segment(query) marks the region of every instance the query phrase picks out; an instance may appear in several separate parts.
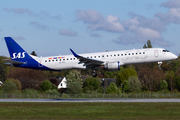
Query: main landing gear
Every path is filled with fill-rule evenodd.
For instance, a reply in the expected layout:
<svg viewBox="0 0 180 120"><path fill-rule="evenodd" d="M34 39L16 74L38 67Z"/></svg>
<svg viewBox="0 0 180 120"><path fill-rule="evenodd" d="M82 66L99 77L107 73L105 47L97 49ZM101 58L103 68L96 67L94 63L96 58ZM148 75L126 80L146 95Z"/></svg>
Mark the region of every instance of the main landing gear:
<svg viewBox="0 0 180 120"><path fill-rule="evenodd" d="M91 74L93 77L97 77L97 74L95 70L93 70Z"/></svg>
<svg viewBox="0 0 180 120"><path fill-rule="evenodd" d="M162 62L158 62L159 70L161 70L161 66Z"/></svg>

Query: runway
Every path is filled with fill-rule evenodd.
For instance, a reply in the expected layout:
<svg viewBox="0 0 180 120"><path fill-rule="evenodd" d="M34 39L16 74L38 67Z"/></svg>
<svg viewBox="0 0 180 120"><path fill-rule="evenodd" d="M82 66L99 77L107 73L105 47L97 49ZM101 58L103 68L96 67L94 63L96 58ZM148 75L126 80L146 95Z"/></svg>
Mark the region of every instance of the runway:
<svg viewBox="0 0 180 120"><path fill-rule="evenodd" d="M162 98L163 99L159 98L161 99L0 99L0 102L180 102L180 99L176 98L164 98L166 99Z"/></svg>

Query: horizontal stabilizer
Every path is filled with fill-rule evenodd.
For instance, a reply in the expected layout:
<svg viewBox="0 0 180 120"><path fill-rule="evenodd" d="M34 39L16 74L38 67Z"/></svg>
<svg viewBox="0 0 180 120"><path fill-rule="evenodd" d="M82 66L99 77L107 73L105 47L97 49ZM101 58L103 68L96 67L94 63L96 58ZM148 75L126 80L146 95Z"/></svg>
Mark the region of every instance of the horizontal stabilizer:
<svg viewBox="0 0 180 120"><path fill-rule="evenodd" d="M19 65L26 64L24 62L14 61L15 60L4 59L6 62L3 64L10 65Z"/></svg>

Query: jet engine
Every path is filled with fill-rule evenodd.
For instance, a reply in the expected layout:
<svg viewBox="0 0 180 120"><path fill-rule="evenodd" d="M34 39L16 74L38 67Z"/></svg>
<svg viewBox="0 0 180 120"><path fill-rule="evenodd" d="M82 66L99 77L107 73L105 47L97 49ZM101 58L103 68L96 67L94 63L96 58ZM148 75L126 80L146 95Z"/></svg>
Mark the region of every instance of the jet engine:
<svg viewBox="0 0 180 120"><path fill-rule="evenodd" d="M115 62L110 62L105 64L104 66L105 70L112 71L116 71L120 70L120 67L121 65L119 61Z"/></svg>

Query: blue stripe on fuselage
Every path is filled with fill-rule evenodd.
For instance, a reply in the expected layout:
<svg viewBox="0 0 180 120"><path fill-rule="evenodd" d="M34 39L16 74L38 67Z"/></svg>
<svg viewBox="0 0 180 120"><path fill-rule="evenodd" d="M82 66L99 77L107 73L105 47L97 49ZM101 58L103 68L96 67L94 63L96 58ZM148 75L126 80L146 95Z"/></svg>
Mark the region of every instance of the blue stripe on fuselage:
<svg viewBox="0 0 180 120"><path fill-rule="evenodd" d="M16 67L31 68L33 69L46 70L53 70L43 65L32 58L31 59L27 59L24 61L22 61L26 64L18 65L13 65ZM41 66L41 67L40 68L40 66Z"/></svg>

